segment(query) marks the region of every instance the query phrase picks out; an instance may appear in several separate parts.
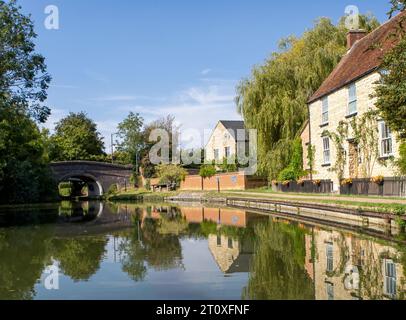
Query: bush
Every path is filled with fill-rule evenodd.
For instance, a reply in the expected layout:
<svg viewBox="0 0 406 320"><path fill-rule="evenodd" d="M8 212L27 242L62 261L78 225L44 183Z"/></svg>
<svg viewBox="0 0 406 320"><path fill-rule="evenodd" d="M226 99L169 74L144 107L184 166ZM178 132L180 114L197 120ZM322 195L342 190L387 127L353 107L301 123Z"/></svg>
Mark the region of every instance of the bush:
<svg viewBox="0 0 406 320"><path fill-rule="evenodd" d="M118 192L118 188L117 184L114 184L110 186L108 190L108 194L111 195L116 194Z"/></svg>
<svg viewBox="0 0 406 320"><path fill-rule="evenodd" d="M160 183L167 184L176 184L178 187L182 181L184 181L187 175L187 171L181 167L176 165L159 165L157 168L157 174L160 181Z"/></svg>
<svg viewBox="0 0 406 320"><path fill-rule="evenodd" d="M406 175L406 141L404 140L403 140L400 145L399 150L399 158L397 162L398 167L400 172L402 175Z"/></svg>
<svg viewBox="0 0 406 320"><path fill-rule="evenodd" d="M216 169L214 165L204 165L202 166L201 166L199 174L203 179L205 179L213 177L217 173Z"/></svg>
<svg viewBox="0 0 406 320"><path fill-rule="evenodd" d="M292 148L292 157L289 166L280 172L278 178L279 181L296 181L306 175L306 173L303 169L303 150L301 138L297 138L293 143Z"/></svg>
<svg viewBox="0 0 406 320"><path fill-rule="evenodd" d="M144 187L145 187L145 189L149 191L150 189L151 191L151 181L150 179L146 179Z"/></svg>

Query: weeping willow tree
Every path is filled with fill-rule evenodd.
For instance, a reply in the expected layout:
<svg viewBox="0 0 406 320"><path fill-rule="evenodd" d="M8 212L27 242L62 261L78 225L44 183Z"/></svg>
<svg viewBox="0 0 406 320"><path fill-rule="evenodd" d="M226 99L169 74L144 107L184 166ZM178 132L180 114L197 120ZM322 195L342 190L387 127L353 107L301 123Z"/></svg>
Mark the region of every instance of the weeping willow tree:
<svg viewBox="0 0 406 320"><path fill-rule="evenodd" d="M258 165L259 173L267 176L271 179L276 179L279 173L290 164L291 158L293 141L298 136L303 125L308 116L306 104L310 96L316 91L338 63L346 51L346 36L348 31L345 26L344 19L336 26L327 18L322 18L317 21L312 29L305 32L301 38L291 36L281 41L279 47L279 51L271 54L270 58L262 65L254 67L250 77L241 81L237 88L237 94L236 101L238 110L243 117L248 128L258 130ZM379 22L373 17L369 15L360 17L360 26L369 32L379 26Z"/></svg>
<svg viewBox="0 0 406 320"><path fill-rule="evenodd" d="M276 222L268 222L270 223L257 225L255 229L256 236L255 255L252 262L250 278L248 284L243 293L243 299L260 300L313 300L315 296L314 287L312 280L305 270L306 256L306 249L305 242L306 230L299 228L295 225L287 224Z"/></svg>

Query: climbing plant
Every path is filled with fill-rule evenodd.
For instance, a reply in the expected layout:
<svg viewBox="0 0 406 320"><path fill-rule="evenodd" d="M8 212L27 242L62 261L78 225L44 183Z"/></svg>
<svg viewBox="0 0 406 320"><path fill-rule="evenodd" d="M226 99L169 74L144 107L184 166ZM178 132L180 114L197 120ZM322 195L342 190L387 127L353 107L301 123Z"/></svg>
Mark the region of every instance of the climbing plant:
<svg viewBox="0 0 406 320"><path fill-rule="evenodd" d="M332 132L326 131L323 135L330 137L334 144L336 152L335 160L335 164L333 166L329 171L335 172L339 181L341 181L344 177L345 170L345 166L347 161L347 154L345 150L345 143L347 139L348 135L348 129L349 129L347 121L341 121L337 127L336 132Z"/></svg>
<svg viewBox="0 0 406 320"><path fill-rule="evenodd" d="M331 171L336 172L340 182L344 177L347 158L346 145L347 141L351 141L358 146L358 150L361 161L360 167L361 169L361 176L365 178L371 178L376 164L387 165L388 160L380 159L379 146L379 132L378 128L379 112L374 110L369 110L369 111L360 116L352 118L349 122L345 121L340 122L335 132L325 132L334 142L336 152L335 163L331 170Z"/></svg>

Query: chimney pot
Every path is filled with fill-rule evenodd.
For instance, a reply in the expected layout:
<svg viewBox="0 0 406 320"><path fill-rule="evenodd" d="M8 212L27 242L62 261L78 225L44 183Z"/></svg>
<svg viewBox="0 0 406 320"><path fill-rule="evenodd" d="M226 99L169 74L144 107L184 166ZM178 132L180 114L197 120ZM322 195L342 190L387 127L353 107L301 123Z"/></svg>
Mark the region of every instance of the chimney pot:
<svg viewBox="0 0 406 320"><path fill-rule="evenodd" d="M347 49L350 50L356 42L360 40L366 36L367 34L368 33L364 30L350 30L347 35Z"/></svg>

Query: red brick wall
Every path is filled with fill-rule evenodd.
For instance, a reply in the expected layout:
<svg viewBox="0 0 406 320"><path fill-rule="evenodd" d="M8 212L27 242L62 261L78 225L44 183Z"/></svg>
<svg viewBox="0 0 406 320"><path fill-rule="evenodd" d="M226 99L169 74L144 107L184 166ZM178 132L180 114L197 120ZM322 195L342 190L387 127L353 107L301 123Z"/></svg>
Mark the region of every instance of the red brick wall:
<svg viewBox="0 0 406 320"><path fill-rule="evenodd" d="M256 178L248 177L243 173L231 173L219 174L209 179L203 179L203 189L206 191L218 191L218 181L219 179L220 190L244 190L252 188L256 188L268 185L267 184L266 180ZM194 191L202 191L202 178L199 176L187 176L185 180L181 185L181 190Z"/></svg>

